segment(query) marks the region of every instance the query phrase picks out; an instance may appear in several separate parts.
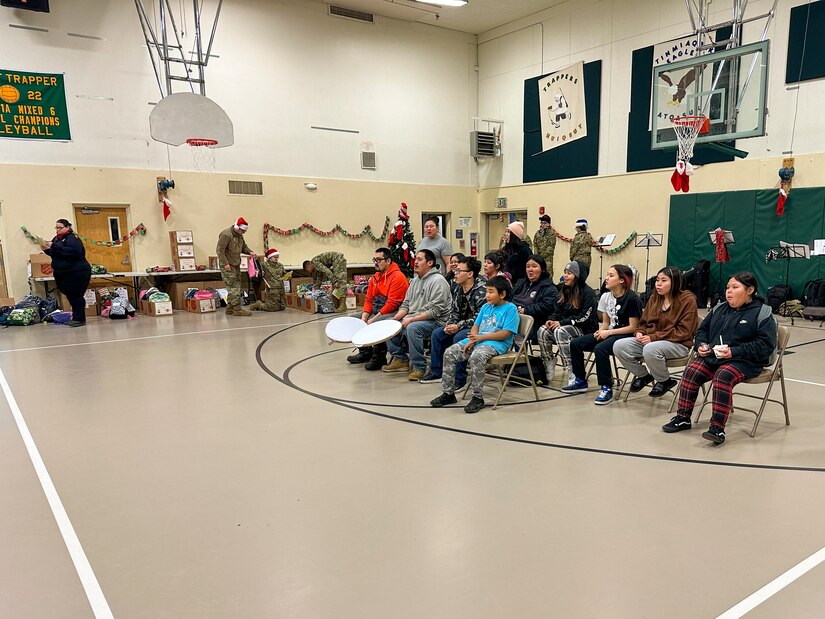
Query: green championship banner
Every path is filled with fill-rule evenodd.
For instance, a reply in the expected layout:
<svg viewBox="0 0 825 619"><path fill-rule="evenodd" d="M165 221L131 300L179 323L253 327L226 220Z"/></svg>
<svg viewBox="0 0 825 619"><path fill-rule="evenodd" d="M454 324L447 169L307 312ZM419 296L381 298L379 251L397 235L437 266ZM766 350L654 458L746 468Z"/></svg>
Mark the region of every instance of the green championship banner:
<svg viewBox="0 0 825 619"><path fill-rule="evenodd" d="M0 137L11 138L65 140L71 140L67 110L63 75L19 72L0 69Z"/></svg>

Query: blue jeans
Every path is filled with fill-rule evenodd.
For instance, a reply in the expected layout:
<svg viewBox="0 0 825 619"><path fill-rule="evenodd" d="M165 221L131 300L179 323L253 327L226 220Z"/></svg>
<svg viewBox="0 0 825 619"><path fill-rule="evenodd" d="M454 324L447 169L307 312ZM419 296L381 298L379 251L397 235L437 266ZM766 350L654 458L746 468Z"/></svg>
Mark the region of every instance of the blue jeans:
<svg viewBox="0 0 825 619"><path fill-rule="evenodd" d="M388 341L388 348L392 356L402 360L410 360L411 369L426 371L426 360L424 354L424 339L427 335L431 335L441 324L434 320L424 320L411 323L398 334ZM405 341L407 345L403 346Z"/></svg>
<svg viewBox="0 0 825 619"><path fill-rule="evenodd" d="M466 329L460 330L453 335L445 333L444 327L439 327L431 334L430 367L430 372L436 376L441 376L443 369L443 356L446 349L453 344L457 343L466 337L471 329ZM458 362L455 375L457 384L465 384L467 377L466 362Z"/></svg>

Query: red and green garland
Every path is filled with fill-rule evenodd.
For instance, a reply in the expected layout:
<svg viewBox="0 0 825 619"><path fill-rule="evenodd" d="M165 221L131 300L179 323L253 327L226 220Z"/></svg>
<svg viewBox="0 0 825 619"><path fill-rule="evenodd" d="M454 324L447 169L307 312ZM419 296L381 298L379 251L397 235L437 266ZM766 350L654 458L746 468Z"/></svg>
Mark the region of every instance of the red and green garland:
<svg viewBox="0 0 825 619"><path fill-rule="evenodd" d="M637 237L638 233L634 230L626 240L616 247L612 249L607 249L600 246L594 242L593 247L598 251L606 255L613 255L622 251L628 247L633 240ZM550 227L551 231L555 234L556 237L566 242L572 242L573 239L564 236L557 231L551 226Z"/></svg>
<svg viewBox="0 0 825 619"><path fill-rule="evenodd" d="M147 232L146 227L141 223L126 235L123 238L112 241L99 241L79 236L80 240L92 245L112 247L121 245L126 242L131 238L138 235L145 236ZM26 237L30 240L38 244L42 241L46 240L29 232L25 226L21 226L21 229Z"/></svg>
<svg viewBox="0 0 825 619"><path fill-rule="evenodd" d="M378 242L387 236L390 226L390 218L386 217L383 231L379 236L375 236L372 232L371 225L367 224L359 234L353 234L344 229L340 224L336 224L334 228L328 231L322 230L308 223L304 223L299 227L291 229L282 229L267 222L263 227L263 241L265 250L269 248L269 232L271 231L283 236L290 236L298 234L304 230L307 229L320 236L331 236L336 233L340 233L351 239L358 239L367 236L374 241Z"/></svg>

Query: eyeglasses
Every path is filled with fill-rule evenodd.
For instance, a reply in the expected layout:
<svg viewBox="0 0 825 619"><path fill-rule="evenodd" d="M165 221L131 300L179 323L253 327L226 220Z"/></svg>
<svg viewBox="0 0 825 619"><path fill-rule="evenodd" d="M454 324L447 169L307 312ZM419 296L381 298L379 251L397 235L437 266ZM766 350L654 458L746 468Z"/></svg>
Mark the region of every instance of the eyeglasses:
<svg viewBox="0 0 825 619"><path fill-rule="evenodd" d="M467 270L457 269L456 268L455 273L470 273L473 271L471 270Z"/></svg>
<svg viewBox="0 0 825 619"><path fill-rule="evenodd" d="M388 260L387 258L373 258L372 261L375 264Z"/></svg>

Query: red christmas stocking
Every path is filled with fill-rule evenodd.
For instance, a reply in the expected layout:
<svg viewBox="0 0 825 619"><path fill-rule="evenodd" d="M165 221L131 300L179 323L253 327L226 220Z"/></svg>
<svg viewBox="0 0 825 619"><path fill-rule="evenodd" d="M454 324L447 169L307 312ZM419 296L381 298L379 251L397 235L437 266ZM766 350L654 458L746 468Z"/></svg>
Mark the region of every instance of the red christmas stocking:
<svg viewBox="0 0 825 619"><path fill-rule="evenodd" d="M682 180L685 169L684 161L679 160L681 161L677 161L676 166L673 173L671 177L671 182L673 187L675 191L680 191L682 187Z"/></svg>
<svg viewBox="0 0 825 619"><path fill-rule="evenodd" d="M787 198L787 193L782 189L779 190L776 211L777 216L782 216L784 213L786 200Z"/></svg>

